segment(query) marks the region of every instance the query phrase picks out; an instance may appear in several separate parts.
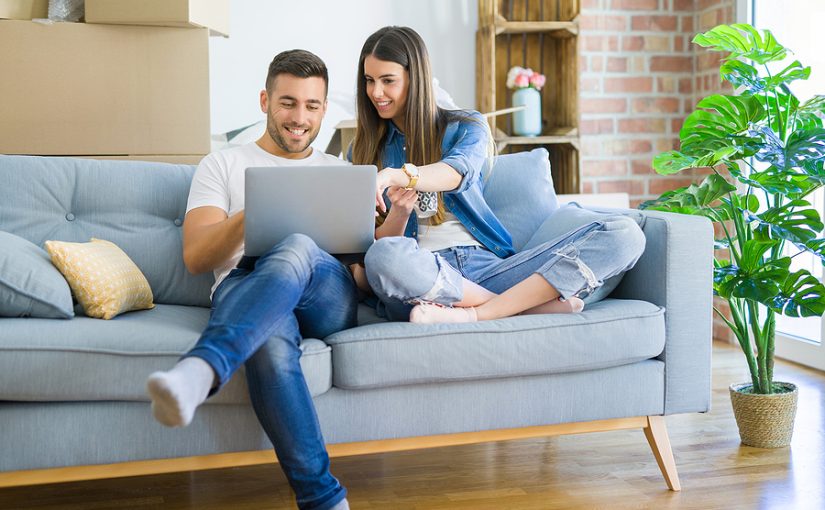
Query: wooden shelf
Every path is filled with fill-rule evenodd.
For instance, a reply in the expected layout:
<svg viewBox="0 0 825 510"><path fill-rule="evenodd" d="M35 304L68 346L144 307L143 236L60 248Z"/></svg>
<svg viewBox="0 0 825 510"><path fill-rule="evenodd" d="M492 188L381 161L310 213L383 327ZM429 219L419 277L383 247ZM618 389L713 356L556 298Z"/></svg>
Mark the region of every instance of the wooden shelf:
<svg viewBox="0 0 825 510"><path fill-rule="evenodd" d="M498 15L495 22L495 35L508 34L539 33L547 33L552 36L567 37L578 35L578 22L574 21L509 21Z"/></svg>
<svg viewBox="0 0 825 510"><path fill-rule="evenodd" d="M494 133L497 148L501 154L530 150L542 147L548 151L555 186L558 193L580 193L579 172L580 165L579 110L579 46L578 41L581 0L478 0L479 24L476 39L476 87L477 109L482 112L505 112L513 108L512 91L506 87L507 72L514 66L529 68L546 76L547 82L541 91L541 132L539 136L515 136L513 132L513 117L509 115L490 116L489 121Z"/></svg>
<svg viewBox="0 0 825 510"><path fill-rule="evenodd" d="M566 127L562 128L556 128L547 133L537 136L510 136L498 129L496 131L495 141L498 148L500 150L509 145L545 145L568 144L578 147L579 138L578 129L571 127Z"/></svg>

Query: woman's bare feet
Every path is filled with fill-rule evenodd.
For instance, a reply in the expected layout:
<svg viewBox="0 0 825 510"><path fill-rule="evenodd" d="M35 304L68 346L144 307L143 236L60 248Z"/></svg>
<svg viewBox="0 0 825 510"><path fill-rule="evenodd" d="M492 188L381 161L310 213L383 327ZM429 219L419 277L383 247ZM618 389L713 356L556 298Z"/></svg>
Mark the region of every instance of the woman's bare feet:
<svg viewBox="0 0 825 510"><path fill-rule="evenodd" d="M578 313L582 311L584 307L584 303L580 298L572 297L566 300L559 298L537 306L522 312L521 315L536 314L572 313Z"/></svg>
<svg viewBox="0 0 825 510"><path fill-rule="evenodd" d="M410 322L423 324L444 323L460 323L475 322L479 320L475 307L450 307L430 302L417 304L410 312ZM535 314L546 314L579 313L584 309L584 302L579 298L573 297L566 300L558 298L524 311L520 315Z"/></svg>
<svg viewBox="0 0 825 510"><path fill-rule="evenodd" d="M478 318L474 307L449 307L433 303L423 303L415 306L410 313L410 322L423 324L444 323L457 323L476 322Z"/></svg>

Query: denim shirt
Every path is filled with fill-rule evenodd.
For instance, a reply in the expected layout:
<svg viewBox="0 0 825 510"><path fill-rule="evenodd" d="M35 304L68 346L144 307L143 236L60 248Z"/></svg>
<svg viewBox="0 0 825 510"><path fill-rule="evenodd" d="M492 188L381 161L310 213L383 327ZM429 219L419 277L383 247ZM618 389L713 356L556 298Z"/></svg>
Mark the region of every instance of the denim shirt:
<svg viewBox="0 0 825 510"><path fill-rule="evenodd" d="M462 175L462 180L456 189L442 194L445 205L469 231L472 235L488 249L500 257L505 258L515 253L510 234L494 214L483 197L483 182L481 176L481 171L487 159L487 131L483 125L485 121L479 112L469 112L473 120L462 120L450 122L445 131L442 142L442 162L450 166ZM388 122L388 132L383 150L383 167L400 168L406 161L405 136L392 122ZM417 238L418 228L417 216L412 213L405 228L405 237ZM390 204L385 193L385 201L389 209Z"/></svg>

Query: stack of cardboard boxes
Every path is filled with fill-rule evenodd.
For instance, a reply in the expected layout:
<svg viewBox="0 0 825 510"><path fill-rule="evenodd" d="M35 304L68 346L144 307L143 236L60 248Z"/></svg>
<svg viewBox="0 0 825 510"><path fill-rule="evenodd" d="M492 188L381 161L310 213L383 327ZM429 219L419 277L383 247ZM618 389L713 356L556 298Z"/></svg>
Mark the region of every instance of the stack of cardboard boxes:
<svg viewBox="0 0 825 510"><path fill-rule="evenodd" d="M63 155L189 163L197 163L210 149L210 120L208 38L210 33L228 36L229 0L85 0L86 23L47 23L37 19L47 17L48 0L0 0L0 154Z"/></svg>

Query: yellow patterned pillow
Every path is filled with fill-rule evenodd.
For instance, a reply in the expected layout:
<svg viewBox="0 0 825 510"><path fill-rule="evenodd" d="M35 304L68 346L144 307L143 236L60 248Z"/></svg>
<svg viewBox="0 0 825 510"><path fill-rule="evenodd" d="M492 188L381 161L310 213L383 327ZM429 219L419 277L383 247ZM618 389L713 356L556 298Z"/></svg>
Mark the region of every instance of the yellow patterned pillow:
<svg viewBox="0 0 825 510"><path fill-rule="evenodd" d="M73 293L89 317L109 319L127 311L153 308L153 295L147 280L140 270L126 254L112 242L92 238L90 243L76 243L57 241L46 241L45 248L50 255L53 263L66 279Z"/></svg>

